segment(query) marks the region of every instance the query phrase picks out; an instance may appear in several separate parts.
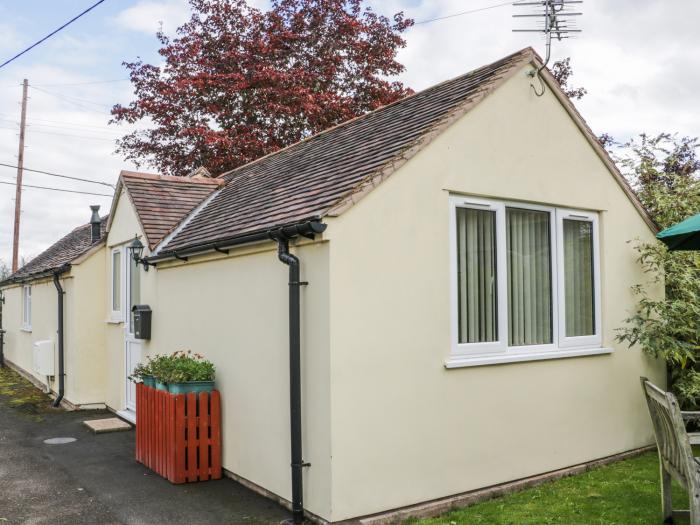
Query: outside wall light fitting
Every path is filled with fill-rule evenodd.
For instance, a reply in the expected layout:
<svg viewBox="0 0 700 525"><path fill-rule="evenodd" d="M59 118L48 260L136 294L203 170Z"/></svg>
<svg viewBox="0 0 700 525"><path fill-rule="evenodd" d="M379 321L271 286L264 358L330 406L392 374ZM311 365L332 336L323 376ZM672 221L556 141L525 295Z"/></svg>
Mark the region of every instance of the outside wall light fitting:
<svg viewBox="0 0 700 525"><path fill-rule="evenodd" d="M144 267L145 271L148 271L149 266L154 266L156 265L147 261L142 257L144 248L144 246L137 236L135 236L133 241L128 247L129 250L134 261L137 266L140 264Z"/></svg>

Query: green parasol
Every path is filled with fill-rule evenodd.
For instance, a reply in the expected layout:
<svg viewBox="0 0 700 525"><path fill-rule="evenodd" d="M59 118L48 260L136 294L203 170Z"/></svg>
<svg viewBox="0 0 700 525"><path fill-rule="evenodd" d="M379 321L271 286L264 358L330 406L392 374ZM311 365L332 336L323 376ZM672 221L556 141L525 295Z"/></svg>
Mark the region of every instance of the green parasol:
<svg viewBox="0 0 700 525"><path fill-rule="evenodd" d="M657 238L666 244L670 250L700 250L700 214L696 214L681 222L664 230L657 234Z"/></svg>

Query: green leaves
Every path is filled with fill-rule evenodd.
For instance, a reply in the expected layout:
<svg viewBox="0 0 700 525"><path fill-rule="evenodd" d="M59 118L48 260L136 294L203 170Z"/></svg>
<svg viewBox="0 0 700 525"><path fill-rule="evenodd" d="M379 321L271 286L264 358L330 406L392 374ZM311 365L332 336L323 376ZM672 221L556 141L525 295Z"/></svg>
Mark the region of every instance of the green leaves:
<svg viewBox="0 0 700 525"><path fill-rule="evenodd" d="M638 301L634 314L625 320L625 326L618 330L617 340L632 345L638 344L649 355L664 359L671 367L672 388L686 408L697 408L700 400L700 375L695 369L700 367L700 252L670 252L661 242L643 243L637 241L635 247L639 255L638 261L648 280L631 288ZM624 153L618 160L645 207L659 227L666 228L700 212L700 162L697 157L698 139L684 137L680 139L667 132L652 137L644 135L623 145ZM665 297L658 297L658 286L665 288Z"/></svg>
<svg viewBox="0 0 700 525"><path fill-rule="evenodd" d="M157 355L153 358L149 358L149 363L152 374L158 382L165 383L180 383L194 381L213 381L215 377L215 366L210 361L206 360L199 354L195 354L189 351L177 351L170 355Z"/></svg>

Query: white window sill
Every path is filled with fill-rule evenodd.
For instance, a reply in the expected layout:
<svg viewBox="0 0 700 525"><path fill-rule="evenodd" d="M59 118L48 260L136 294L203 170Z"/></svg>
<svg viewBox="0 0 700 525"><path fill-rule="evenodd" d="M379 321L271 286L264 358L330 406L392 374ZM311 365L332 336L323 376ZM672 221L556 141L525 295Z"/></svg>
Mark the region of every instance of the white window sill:
<svg viewBox="0 0 700 525"><path fill-rule="evenodd" d="M113 319L111 318L104 321L108 324L121 324L125 321L122 319Z"/></svg>
<svg viewBox="0 0 700 525"><path fill-rule="evenodd" d="M33 328L24 326L19 329L23 332L29 333L32 333L32 329Z"/></svg>
<svg viewBox="0 0 700 525"><path fill-rule="evenodd" d="M548 351L524 353L516 353L492 355L464 356L452 356L445 361L445 368L449 369L521 362L557 359L586 356L610 354L615 350L611 348L583 348L561 349L554 351Z"/></svg>

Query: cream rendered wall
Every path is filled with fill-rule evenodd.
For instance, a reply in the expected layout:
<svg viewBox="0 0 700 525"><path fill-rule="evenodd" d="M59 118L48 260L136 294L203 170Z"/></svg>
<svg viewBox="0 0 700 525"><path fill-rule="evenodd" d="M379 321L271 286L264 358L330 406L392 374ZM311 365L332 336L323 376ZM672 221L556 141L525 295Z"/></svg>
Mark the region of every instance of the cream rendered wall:
<svg viewBox="0 0 700 525"><path fill-rule="evenodd" d="M126 191L122 190L112 214L103 261L106 278L103 284L104 294L103 298L104 310L102 322L105 327L105 341L107 372L105 382L106 393L105 397L107 406L115 410L121 410L125 408L126 376L125 353L125 328L123 320L115 320L111 318L111 263L112 249L116 247L123 247L132 241L135 236L139 236L143 243L147 245L142 229ZM141 271L142 289L148 285L148 281L152 274ZM122 298L122 308L125 309L124 298Z"/></svg>
<svg viewBox="0 0 700 525"><path fill-rule="evenodd" d="M224 468L286 499L291 499L289 413L288 308L288 268L278 260L275 243L265 243L231 250L230 256L190 256L188 263L164 262L146 272L141 268L141 302L153 308L152 337L142 345L143 357L187 349L202 354L217 366L217 386L222 394L223 428L223 464ZM311 512L324 517L330 515L330 399L328 285L328 244L319 242L291 248L301 260L301 279L310 281L310 285L302 289L302 355L304 459L313 465L304 471L305 505ZM108 323L107 330L109 364L107 381L109 406L116 409L124 408L124 323ZM122 194L116 206L107 241L106 268L109 277L111 247L129 242L142 231L127 195Z"/></svg>
<svg viewBox="0 0 700 525"><path fill-rule="evenodd" d="M615 331L635 304L629 286L644 281L628 239L653 240L653 234L550 90L540 99L532 93L526 67L356 205L336 219L329 219L331 383L332 509L329 520L336 521L400 507L557 469L653 443L652 430L639 383L639 375L647 375L659 384L665 384L663 365L614 342ZM616 348L614 354L446 370L443 363L450 353L450 282L448 198L452 192L600 211L604 346Z"/></svg>
<svg viewBox="0 0 700 525"><path fill-rule="evenodd" d="M102 308L104 292L104 248L100 248L78 264L73 265L69 273L63 274L60 281L64 291L64 339L65 389L64 398L74 406L104 404L104 382L106 371L104 344L104 316ZM21 328L22 312L22 286L15 286L5 290L6 300L3 311L3 324L7 331L5 351L6 358L45 384L46 379L33 372L33 342L50 339L54 344L54 368L58 374L58 348L57 291L51 278L30 282L32 288L32 331L26 331ZM55 377L50 384L55 393L58 387Z"/></svg>
<svg viewBox="0 0 700 525"><path fill-rule="evenodd" d="M27 331L22 328L22 286L14 286L4 290L6 300L3 306L3 326L6 331L5 338L5 358L45 384L46 378L35 374L33 370L33 343L42 340L50 340L54 342L55 355L57 355L57 293L53 283L49 278L30 283L32 287L32 298L31 331ZM54 367L57 373L57 362Z"/></svg>
<svg viewBox="0 0 700 525"><path fill-rule="evenodd" d="M66 356L65 371L66 399L76 405L104 405L106 393L105 383L108 369L105 339L106 335L105 312L105 285L106 277L104 264L105 248L101 247L79 263L71 266L71 279L64 280L64 289L66 289L64 311L66 339L65 352Z"/></svg>
<svg viewBox="0 0 700 525"><path fill-rule="evenodd" d="M149 354L170 352L186 349L200 353L215 363L217 370L217 386L222 392L223 429L223 466L228 470L286 499L291 499L290 458L288 327L288 268L277 259L276 244L265 244L233 250L230 257L219 257L198 264L196 257L168 268L162 265L155 271L156 285L145 300L153 309L152 339L146 347ZM328 285L328 244L314 243L292 249L301 260L301 278L311 283L302 289L302 359L304 459L312 464L304 471L305 505L311 512L323 516L330 515L330 401Z"/></svg>

